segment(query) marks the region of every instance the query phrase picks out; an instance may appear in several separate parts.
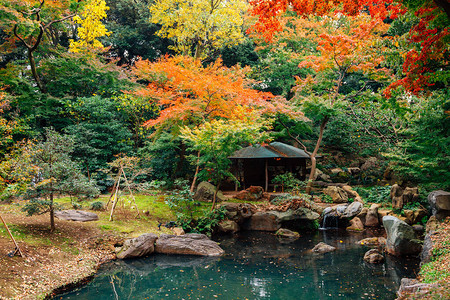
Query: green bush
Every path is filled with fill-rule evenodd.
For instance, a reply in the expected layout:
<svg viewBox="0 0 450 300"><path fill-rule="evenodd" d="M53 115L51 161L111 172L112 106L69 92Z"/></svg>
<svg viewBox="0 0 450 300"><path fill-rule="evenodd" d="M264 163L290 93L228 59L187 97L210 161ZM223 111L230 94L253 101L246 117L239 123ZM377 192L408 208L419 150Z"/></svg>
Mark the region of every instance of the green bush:
<svg viewBox="0 0 450 300"><path fill-rule="evenodd" d="M282 187L282 191L284 192L288 191L299 192L306 187L306 183L303 181L295 177L293 173L289 172L285 172L287 173L277 175L273 178L272 183L276 184L280 184Z"/></svg>
<svg viewBox="0 0 450 300"><path fill-rule="evenodd" d="M96 201L91 203L89 208L92 210L96 211L100 211L105 210L105 206L103 202L99 201Z"/></svg>
<svg viewBox="0 0 450 300"><path fill-rule="evenodd" d="M355 187L353 188L361 197L366 203L370 202L371 203L382 203L386 204L391 202L390 195L391 186L387 185L383 186L361 187Z"/></svg>

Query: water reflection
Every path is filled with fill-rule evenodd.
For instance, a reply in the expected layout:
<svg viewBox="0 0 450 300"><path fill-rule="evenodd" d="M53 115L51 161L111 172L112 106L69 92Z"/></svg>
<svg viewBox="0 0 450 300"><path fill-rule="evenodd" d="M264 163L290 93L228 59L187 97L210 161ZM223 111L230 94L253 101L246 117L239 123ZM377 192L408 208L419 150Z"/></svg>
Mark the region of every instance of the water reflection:
<svg viewBox="0 0 450 300"><path fill-rule="evenodd" d="M227 253L221 258L156 255L145 259L117 261L105 265L90 284L73 292L62 296L62 299L220 299L327 299L333 298L352 299L394 299L401 277L412 277L417 269L417 259L404 260L388 257L383 265L372 266L367 264L361 259L368 248L355 243L368 235L359 233L355 234L339 231L321 231L313 234L304 234L296 241L280 239L271 233L243 233L235 237L227 236L216 238ZM320 255L314 254L308 251L321 241L337 247L337 251Z"/></svg>

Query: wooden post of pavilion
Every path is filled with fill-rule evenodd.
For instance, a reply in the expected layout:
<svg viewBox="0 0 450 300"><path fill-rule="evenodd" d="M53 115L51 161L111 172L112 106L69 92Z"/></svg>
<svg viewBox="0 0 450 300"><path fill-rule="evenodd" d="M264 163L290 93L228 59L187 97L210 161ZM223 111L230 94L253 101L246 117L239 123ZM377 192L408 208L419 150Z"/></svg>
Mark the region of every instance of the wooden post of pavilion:
<svg viewBox="0 0 450 300"><path fill-rule="evenodd" d="M269 159L265 158L265 192L269 191L268 190L268 160Z"/></svg>

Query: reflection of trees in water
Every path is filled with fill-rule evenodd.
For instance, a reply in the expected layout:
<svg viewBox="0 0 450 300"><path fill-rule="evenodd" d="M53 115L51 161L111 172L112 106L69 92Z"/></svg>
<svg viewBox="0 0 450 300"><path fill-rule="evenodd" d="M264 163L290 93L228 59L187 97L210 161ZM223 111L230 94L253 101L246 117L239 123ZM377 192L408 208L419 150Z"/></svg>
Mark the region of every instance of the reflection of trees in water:
<svg viewBox="0 0 450 300"><path fill-rule="evenodd" d="M236 237L221 237L217 239L226 252L225 256L220 258L208 257L176 256L157 255L144 259L116 261L104 266L97 277L88 287L79 291L80 299L96 299L102 298L115 299L143 299L147 297L157 299L161 298L180 299L198 298L213 299L215 294L220 299L250 298L248 299L328 299L332 296L358 300L363 294L365 298L374 298L373 294L380 298L393 296L400 279L405 274L403 266L404 261L387 257L386 263L378 266L371 266L364 263L362 258L367 248L354 244L365 236L330 231L301 236L297 241L281 240L274 235L266 233L244 233ZM318 255L308 251L321 240L338 248L336 252Z"/></svg>

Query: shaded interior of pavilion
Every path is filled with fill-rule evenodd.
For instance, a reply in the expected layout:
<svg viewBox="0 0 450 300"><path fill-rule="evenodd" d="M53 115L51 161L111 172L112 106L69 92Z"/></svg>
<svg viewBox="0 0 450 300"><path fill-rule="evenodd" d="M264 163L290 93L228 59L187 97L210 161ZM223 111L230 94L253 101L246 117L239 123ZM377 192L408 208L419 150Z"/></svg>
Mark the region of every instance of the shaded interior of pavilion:
<svg viewBox="0 0 450 300"><path fill-rule="evenodd" d="M245 189L251 186L262 186L266 192L272 192L276 190L277 185L273 183L273 179L278 175L290 172L297 178L304 181L306 177L306 167L309 156L305 151L287 144L279 142L273 142L269 144L264 144L246 147L235 152L230 158L232 161L232 171L234 175L240 183L235 185L235 190L241 189Z"/></svg>

